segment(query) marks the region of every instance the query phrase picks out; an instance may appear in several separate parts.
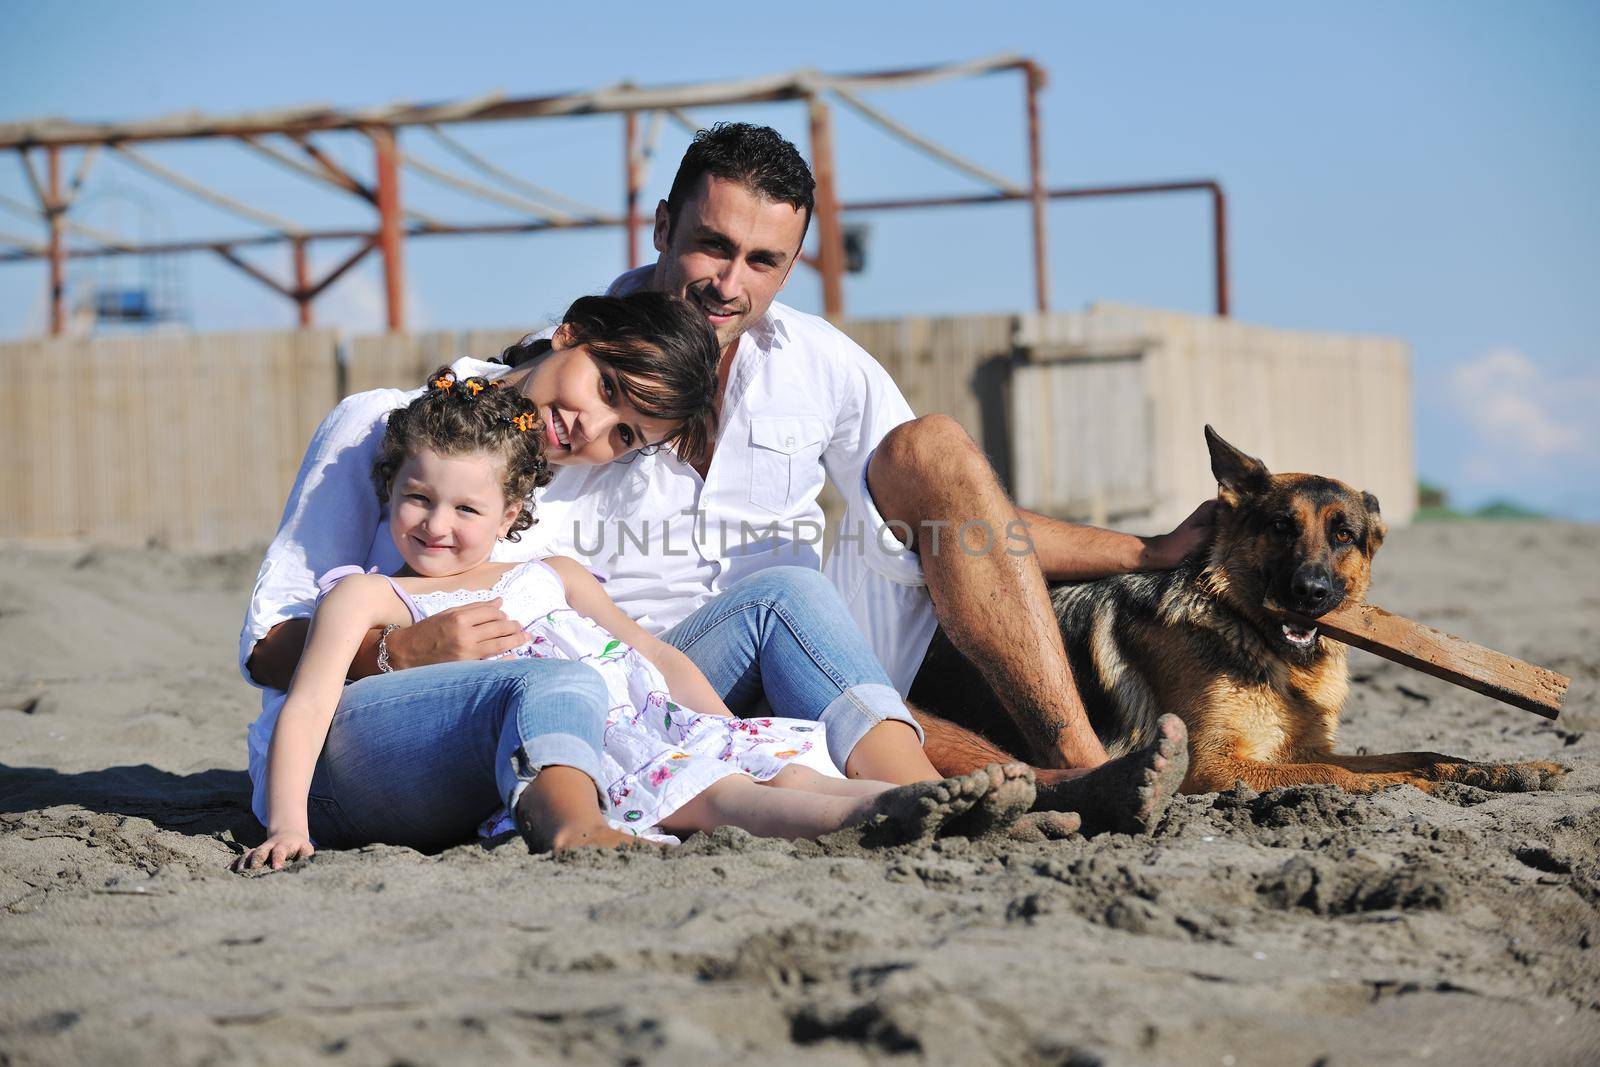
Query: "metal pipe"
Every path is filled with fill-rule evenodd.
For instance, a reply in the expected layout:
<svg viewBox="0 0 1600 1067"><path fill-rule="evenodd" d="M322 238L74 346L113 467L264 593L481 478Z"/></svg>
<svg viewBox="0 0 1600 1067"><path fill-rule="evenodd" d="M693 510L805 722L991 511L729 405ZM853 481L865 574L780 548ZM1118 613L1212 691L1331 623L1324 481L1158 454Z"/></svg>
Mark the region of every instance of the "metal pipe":
<svg viewBox="0 0 1600 1067"><path fill-rule="evenodd" d="M68 234L79 236L129 252L135 251L135 247L118 235L74 222L63 213L63 229ZM49 213L45 207L31 208L24 203L0 193L0 207L20 217L33 221L45 221L48 225ZM39 258L48 254L44 248L29 241L28 246L38 248ZM70 207L70 184L68 202Z"/></svg>
<svg viewBox="0 0 1600 1067"><path fill-rule="evenodd" d="M35 240L23 236L0 231L0 242L14 247L32 252L38 255L48 255L48 250L46 246L38 244Z"/></svg>
<svg viewBox="0 0 1600 1067"><path fill-rule="evenodd" d="M47 211L50 199L48 191L40 180L33 163L30 146L24 146L18 150L18 159L30 187L40 205L41 211Z"/></svg>
<svg viewBox="0 0 1600 1067"><path fill-rule="evenodd" d="M48 168L48 199L46 207L49 219L49 233L51 336L61 336L65 331L66 319L64 293L65 266L64 245L64 207L62 195L60 148L53 145L46 148Z"/></svg>
<svg viewBox="0 0 1600 1067"><path fill-rule="evenodd" d="M1227 238L1226 197L1221 185L1212 179L1105 186L1068 187L1046 190L1046 199L1075 199L1201 191L1209 193L1212 204L1214 283L1214 310L1218 317L1230 316L1230 268ZM842 213L906 210L946 207L978 206L1029 200L1033 197L1002 193L986 193L937 197L890 199L847 203L841 206Z"/></svg>
<svg viewBox="0 0 1600 1067"><path fill-rule="evenodd" d="M639 264L638 230L639 224L639 168L637 159L638 149L638 123L637 112L631 110L625 114L624 132L625 198L626 261L624 270L630 270Z"/></svg>
<svg viewBox="0 0 1600 1067"><path fill-rule="evenodd" d="M976 206L1031 200L1031 193L1015 194L999 192L941 196L853 201L840 205L843 212L855 212L961 206ZM1115 185L1059 187L1045 190L1046 199L1071 199L1194 191L1210 191L1219 187L1214 180L1196 179L1154 183L1135 183Z"/></svg>
<svg viewBox="0 0 1600 1067"><path fill-rule="evenodd" d="M122 255L175 254L214 250L219 244L230 248L257 247L282 244L290 239L280 234L258 234L236 237L182 240L100 248L68 248L65 255L67 259L94 258ZM402 230L406 238L434 236L486 236L515 235L571 229L595 229L619 226L620 220L610 218L556 223L538 221L447 225L411 225ZM369 230L339 229L307 232L301 236L308 241L361 240L380 241L381 233ZM44 253L11 252L0 254L0 263L44 258Z"/></svg>
<svg viewBox="0 0 1600 1067"><path fill-rule="evenodd" d="M219 245L211 248L217 255L244 273L283 296L293 299L295 295L293 291L265 272L242 258L226 245Z"/></svg>
<svg viewBox="0 0 1600 1067"><path fill-rule="evenodd" d="M79 164L68 186L68 200L74 197L82 188L95 161L98 157L100 146L96 145L91 145L80 155Z"/></svg>
<svg viewBox="0 0 1600 1067"><path fill-rule="evenodd" d="M852 92L836 86L833 90L833 95L859 114L882 129L912 146L992 188L1021 193L1022 187L1008 178L961 156L913 130L868 103Z"/></svg>
<svg viewBox="0 0 1600 1067"><path fill-rule="evenodd" d="M1168 182L1055 188L1045 192L1049 200L1161 194L1206 191L1212 200L1216 314L1226 316L1230 313L1229 256L1227 243L1226 200L1222 187L1215 180L1185 180ZM134 254L173 254L212 250L219 244L235 248L282 244L286 238L273 233L226 239L176 241L135 246L67 249L65 259L90 258ZM933 197L853 201L839 205L840 214L951 207L970 207L1030 201L1032 196L996 192ZM618 224L614 221L601 219L559 224L533 221L426 227L413 225L404 231L406 237L519 235L560 229L594 229ZM343 240L379 241L381 235L367 230L330 230L305 233L308 241ZM0 252L0 264L45 258L45 253L21 251ZM809 263L813 257L801 257Z"/></svg>
<svg viewBox="0 0 1600 1067"><path fill-rule="evenodd" d="M372 235L318 282L311 286L307 291L307 298L312 301L347 272L359 263L376 245L378 240L377 235Z"/></svg>
<svg viewBox="0 0 1600 1067"><path fill-rule="evenodd" d="M124 145L115 144L110 147L119 157L155 178L207 202L218 208L251 220L291 237L300 236L304 231L297 223L254 207L218 192L147 157Z"/></svg>
<svg viewBox="0 0 1600 1067"><path fill-rule="evenodd" d="M399 154L394 130L384 127L372 127L367 131L375 146L378 208L380 217L379 246L384 263L388 331L395 332L403 331L405 320L403 264L403 237L401 215Z"/></svg>
<svg viewBox="0 0 1600 1067"><path fill-rule="evenodd" d="M565 213L527 198L500 190L452 173L415 156L405 153L399 153L399 159L406 166L440 183L477 198L501 205L527 215L560 221L569 218Z"/></svg>
<svg viewBox="0 0 1600 1067"><path fill-rule="evenodd" d="M441 146L476 170L502 185L522 193L538 203L549 205L558 214L587 218L602 218L604 213L587 204L579 202L554 191L535 184L494 164L444 132L438 126L429 125L424 127ZM415 212L407 212L414 217Z"/></svg>
<svg viewBox="0 0 1600 1067"><path fill-rule="evenodd" d="M830 320L841 320L845 313L843 290L844 253L839 203L836 194L830 113L828 106L816 95L808 100L813 173L815 184L814 202L817 228L819 268L822 280L824 313Z"/></svg>
<svg viewBox="0 0 1600 1067"><path fill-rule="evenodd" d="M376 195L373 191L344 171L319 156L312 156L317 162L316 166L302 162L254 136L240 136L237 141L282 166L322 183L328 184L358 196L370 203L375 203ZM301 141L301 148L309 148L309 141Z"/></svg>
<svg viewBox="0 0 1600 1067"><path fill-rule="evenodd" d="M1048 254L1046 230L1046 189L1044 181L1038 98L1045 85L1044 71L1030 60L1023 66L1026 82L1026 106L1030 171L1030 193L1033 239L1036 309L1042 313L1049 310Z"/></svg>
<svg viewBox="0 0 1600 1067"><path fill-rule="evenodd" d="M297 305L299 327L304 330L312 325L312 298L310 294L309 273L306 240L302 238L293 241L293 264L295 281L293 295Z"/></svg>
<svg viewBox="0 0 1600 1067"><path fill-rule="evenodd" d="M1213 226L1215 302L1216 314L1220 317L1230 317L1230 288L1225 196L1219 184L1211 183Z"/></svg>
<svg viewBox="0 0 1600 1067"><path fill-rule="evenodd" d="M131 123L82 123L55 119L0 123L0 149L53 144L61 145L120 144L281 133L289 134L463 122L482 122L676 108L711 107L807 99L837 83L848 90L875 90L921 85L1012 70L1027 61L1009 53L961 63L832 75L804 70L737 80L656 87L621 86L519 99L488 98L439 104L401 104L343 111L323 106L289 108L274 112L225 115L184 113Z"/></svg>

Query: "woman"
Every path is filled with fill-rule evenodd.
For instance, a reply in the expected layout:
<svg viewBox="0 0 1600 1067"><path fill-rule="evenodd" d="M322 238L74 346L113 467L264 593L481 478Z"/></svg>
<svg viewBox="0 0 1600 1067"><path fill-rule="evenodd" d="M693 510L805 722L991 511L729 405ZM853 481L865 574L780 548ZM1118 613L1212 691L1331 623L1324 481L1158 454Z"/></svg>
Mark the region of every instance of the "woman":
<svg viewBox="0 0 1600 1067"><path fill-rule="evenodd" d="M535 848L625 844L634 840L605 824L597 794L601 723L558 718L540 709L542 661L474 662L521 645L525 634L490 600L368 635L354 664L311 786L312 835L333 846L382 842L434 849L465 840L500 805L494 768L508 722L517 731L512 758L524 790L523 830ZM500 378L532 401L544 418L549 460L571 468L610 462L645 448L671 447L691 462L704 456L712 439L718 351L714 335L700 313L675 297L642 292L621 298L584 297L574 303L547 346L538 343L516 369L464 358L453 367L458 377ZM377 389L344 400L317 430L295 483L280 528L259 573L241 636L240 662L249 680L265 689L262 715L250 731L250 766L258 818L264 816L267 743L304 638L321 573L353 563L393 574L402 564L368 480L387 414L417 395ZM811 571L773 567L719 596L716 617L701 624L727 631L722 640L704 642L720 661L705 672L728 689L758 677L778 714L840 723L851 744L889 745L914 779L939 779L920 751L920 734L827 581ZM535 557L541 548L536 537L501 546L493 558L509 562Z"/></svg>

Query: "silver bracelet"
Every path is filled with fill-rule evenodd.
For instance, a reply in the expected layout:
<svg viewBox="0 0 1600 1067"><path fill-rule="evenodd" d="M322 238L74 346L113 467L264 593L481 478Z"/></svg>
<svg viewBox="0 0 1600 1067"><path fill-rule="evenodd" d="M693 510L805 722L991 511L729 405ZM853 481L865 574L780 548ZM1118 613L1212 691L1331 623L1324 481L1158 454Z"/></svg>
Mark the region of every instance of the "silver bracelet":
<svg viewBox="0 0 1600 1067"><path fill-rule="evenodd" d="M380 673L392 673L394 669L389 662L389 653L387 645L387 639L393 631L400 628L398 624L389 624L384 627L378 643L377 665Z"/></svg>

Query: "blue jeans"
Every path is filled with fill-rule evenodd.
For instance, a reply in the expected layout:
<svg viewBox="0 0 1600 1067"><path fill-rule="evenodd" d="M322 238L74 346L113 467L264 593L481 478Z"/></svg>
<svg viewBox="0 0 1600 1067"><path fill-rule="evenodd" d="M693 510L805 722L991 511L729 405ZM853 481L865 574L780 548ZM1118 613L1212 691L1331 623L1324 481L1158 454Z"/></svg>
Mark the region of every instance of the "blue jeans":
<svg viewBox="0 0 1600 1067"><path fill-rule="evenodd" d="M599 673L581 662L553 658L438 664L364 678L345 687L313 776L309 798L310 834L319 847L349 847L376 842L433 850L460 843L502 805L511 806L540 768L558 763L586 772L603 796L599 756L609 698Z"/></svg>
<svg viewBox="0 0 1600 1067"><path fill-rule="evenodd" d="M736 715L752 714L764 694L775 715L824 722L830 758L841 769L860 738L880 722L891 720L907 723L922 737L922 731L908 711L831 582L815 569L788 566L767 568L733 585L661 636L689 656Z"/></svg>
<svg viewBox="0 0 1600 1067"><path fill-rule="evenodd" d="M310 834L320 847L350 847L376 842L433 850L461 842L502 805L510 806L541 767L560 764L586 772L602 797L599 755L609 701L600 675L580 662L554 658L439 664L365 678L345 688L313 777L309 798ZM830 756L841 769L859 739L885 719L903 721L922 733L877 662L833 586L818 571L778 566L753 575L713 599L663 636L693 659L735 714L751 713L764 695L777 715L824 722Z"/></svg>

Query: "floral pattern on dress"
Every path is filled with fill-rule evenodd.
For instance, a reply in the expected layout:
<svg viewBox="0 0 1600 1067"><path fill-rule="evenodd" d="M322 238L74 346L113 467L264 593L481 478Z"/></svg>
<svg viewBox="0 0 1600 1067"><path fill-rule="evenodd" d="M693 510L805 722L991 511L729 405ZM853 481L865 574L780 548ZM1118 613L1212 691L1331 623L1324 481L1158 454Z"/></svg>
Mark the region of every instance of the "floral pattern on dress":
<svg viewBox="0 0 1600 1067"><path fill-rule="evenodd" d="M554 570L539 560L508 570L491 590L474 591L478 600L501 596L503 612L522 623L529 642L506 654L504 658L569 659L586 662L600 674L610 697L602 751L601 774L611 825L638 836L669 840L658 824L721 778L744 773L765 782L796 758L812 751L821 737L818 723L771 717L744 719L699 713L672 700L659 670L633 648L566 604L564 584ZM461 602L461 591L411 597L424 616ZM480 826L480 835L495 836L513 829L509 813L503 809Z"/></svg>

